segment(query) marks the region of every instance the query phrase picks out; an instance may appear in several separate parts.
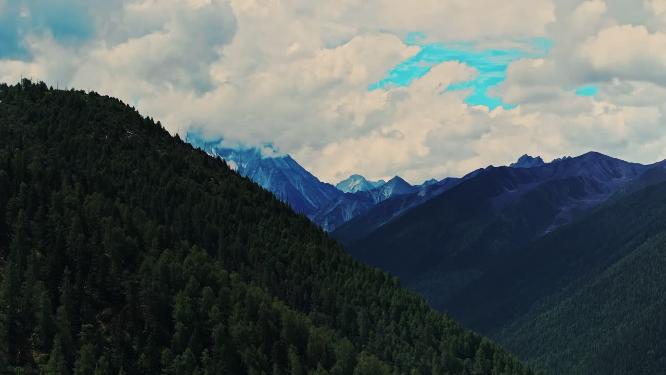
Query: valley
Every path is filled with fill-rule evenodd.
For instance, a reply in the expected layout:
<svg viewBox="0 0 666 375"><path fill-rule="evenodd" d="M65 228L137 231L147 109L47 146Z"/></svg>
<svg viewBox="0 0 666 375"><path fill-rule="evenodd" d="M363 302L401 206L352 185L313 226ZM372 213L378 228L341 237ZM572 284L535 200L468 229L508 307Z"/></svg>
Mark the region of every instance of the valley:
<svg viewBox="0 0 666 375"><path fill-rule="evenodd" d="M659 335L661 327L657 315L664 303L660 285L664 285L658 273L665 228L662 221L666 171L662 162L646 165L628 162L594 152L568 157L545 163L541 158L524 155L508 167L486 167L459 178L448 178L413 187L402 180L402 189L392 189L393 194L383 194L381 189L395 181L373 183L358 175L338 184L339 192L334 204L307 217L326 228L358 260L387 271L399 278L402 285L423 295L431 306L450 315L472 329L493 337L536 368L555 374L585 374L601 371L608 374L651 373L662 359L652 348L666 348ZM332 227L327 220L336 209L341 213L350 201L361 202ZM632 342L628 347L618 346L617 342ZM633 341L634 334L645 338Z"/></svg>

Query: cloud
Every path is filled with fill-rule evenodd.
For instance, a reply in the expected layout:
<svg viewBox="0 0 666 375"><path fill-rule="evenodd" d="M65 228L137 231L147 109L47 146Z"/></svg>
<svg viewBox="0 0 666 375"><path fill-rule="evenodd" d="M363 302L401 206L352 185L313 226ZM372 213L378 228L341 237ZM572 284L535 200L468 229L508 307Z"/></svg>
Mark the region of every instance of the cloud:
<svg viewBox="0 0 666 375"><path fill-rule="evenodd" d="M114 32L121 30L128 33L124 38L114 43L106 41L97 46L93 46L87 56L87 62L77 73L73 80L73 85L78 83L99 87L105 87L111 85L110 81L119 79L127 81L141 82L150 85L151 90L183 89L201 93L213 88L210 75L210 65L220 58L223 46L231 40L236 30L236 21L231 9L226 2L216 1L204 3L163 0L128 4L109 35L118 38Z"/></svg>
<svg viewBox="0 0 666 375"><path fill-rule="evenodd" d="M2 15L24 12L30 27L25 28L14 26L21 34L18 41L30 59L9 54L0 63L0 67L7 67L10 73L20 68L22 75L84 87L110 91L126 100L135 101L160 90L183 89L201 92L211 89L210 65L220 58L222 47L232 39L237 27L232 10L225 1L200 2L171 0L132 2L109 1L116 6L107 9L105 5L93 8L90 2L84 1L58 0L48 6L39 6L31 2L15 7ZM84 32L83 27L76 27L77 14L83 15L95 11L96 27L95 36L91 37L92 32ZM74 44L62 40L69 36L81 40ZM77 9L72 14L69 9ZM66 54L69 58L61 59Z"/></svg>
<svg viewBox="0 0 666 375"><path fill-rule="evenodd" d="M159 119L171 132L183 135L192 129L209 138L224 138L225 144L270 145L289 154L326 181L334 182L357 172L373 180L398 174L415 183L431 177L458 175L489 164L506 164L524 153L544 155L545 159L596 150L638 161L653 161L666 157L666 129L662 126L666 103L665 61L666 6L663 0L650 0L638 5L624 0L512 0L499 3L487 0L424 0L417 4L394 0L115 0L100 2L73 0L0 2L0 81L16 81L21 76L46 80L49 84L95 90L117 96L138 108L143 113ZM405 82L392 81L376 90L368 90L407 62L416 68ZM581 97L575 93L582 87L596 87L595 96ZM483 107L479 94L505 105ZM553 41L546 54L538 41Z"/></svg>
<svg viewBox="0 0 666 375"><path fill-rule="evenodd" d="M46 2L35 0L9 1L4 0L0 2L0 56L25 59L29 57L30 53L24 40L27 35L47 35L60 43L71 45L80 43L92 37L95 31L95 26L92 19L92 3L84 0L53 0Z"/></svg>
<svg viewBox="0 0 666 375"><path fill-rule="evenodd" d="M377 175L390 178L398 169L405 178L416 181L424 175L434 173L432 169L432 150L428 144L428 137L432 132L442 128L444 124L455 121L467 111L467 107L461 100L465 93L449 93L442 95L442 91L453 82L469 79L474 73L473 69L459 63L449 62L434 67L429 74L418 79L409 87L397 87L387 91L371 91L364 94L378 102L374 116L374 126L360 136L341 137L335 142L328 143L321 149L307 149L297 154L300 159L315 161L310 165L327 180L334 181L346 177L356 171L370 175ZM462 127L448 129L451 136L477 131L471 126L466 129ZM427 165L417 167L415 161L428 160ZM438 111L433 111L433 107L438 107Z"/></svg>
<svg viewBox="0 0 666 375"><path fill-rule="evenodd" d="M450 0L446 1L434 0L423 0L417 4L394 0L371 0L362 2L353 2L360 5L354 10L358 17L378 28L388 28L406 31L421 31L435 40L473 40L498 37L534 36L543 34L549 24L555 21L555 6L550 0L518 0L499 2L488 0Z"/></svg>
<svg viewBox="0 0 666 375"><path fill-rule="evenodd" d="M666 82L666 33L660 32L650 33L646 26L618 25L601 30L598 34L585 41L579 48L577 52L587 65L591 75L603 78L638 79L640 80Z"/></svg>

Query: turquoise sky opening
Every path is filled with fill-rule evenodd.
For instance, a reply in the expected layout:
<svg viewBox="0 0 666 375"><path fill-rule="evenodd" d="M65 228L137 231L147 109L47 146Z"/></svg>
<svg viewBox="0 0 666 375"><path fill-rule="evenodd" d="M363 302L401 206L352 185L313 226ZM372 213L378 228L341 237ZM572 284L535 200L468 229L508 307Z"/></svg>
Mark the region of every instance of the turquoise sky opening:
<svg viewBox="0 0 666 375"><path fill-rule="evenodd" d="M597 87L593 85L588 85L580 87L575 91L576 95L584 97L589 97L596 96L599 91L598 87Z"/></svg>
<svg viewBox="0 0 666 375"><path fill-rule="evenodd" d="M520 47L506 48L479 48L477 42L433 43L425 42L427 38L423 33L409 33L404 40L406 44L420 47L417 54L401 62L388 72L385 78L369 86L367 90L387 89L394 87L407 87L414 81L428 74L432 68L444 62L455 61L466 64L476 70L477 74L473 79L456 83L448 86L444 91L471 90L470 94L465 98L465 103L474 106L484 106L492 110L498 107L508 109L515 108L515 104L505 103L500 97L489 94L489 89L497 86L505 80L508 67L511 63L524 58L537 58L546 56L552 47L552 42L544 38L535 38L528 41L518 41L514 43Z"/></svg>

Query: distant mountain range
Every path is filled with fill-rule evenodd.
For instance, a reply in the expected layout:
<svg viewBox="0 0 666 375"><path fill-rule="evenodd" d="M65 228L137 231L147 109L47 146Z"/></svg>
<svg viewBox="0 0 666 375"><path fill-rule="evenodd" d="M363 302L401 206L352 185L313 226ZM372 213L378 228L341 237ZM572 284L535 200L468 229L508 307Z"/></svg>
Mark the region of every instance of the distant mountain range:
<svg viewBox="0 0 666 375"><path fill-rule="evenodd" d="M222 146L222 139L208 139L195 132L189 132L186 136L187 142L211 155L219 157L226 161L229 166L243 176L247 177L273 193L280 199L290 204L295 211L304 214L327 231L332 231L340 225L365 212L375 205L394 197L417 192L421 186L413 186L397 175L388 181L369 181L361 175L353 175L335 186L321 181L296 162L290 155L278 153L268 145L265 149L240 147L232 148ZM426 184L433 184L432 180Z"/></svg>
<svg viewBox="0 0 666 375"><path fill-rule="evenodd" d="M398 200L385 201L336 229L333 234L357 259L390 272L400 278L404 285L424 295L431 305L464 322L467 326L494 337L537 367L553 374L600 373L609 374L651 374L666 360L659 354L650 354L651 347L666 351L666 341L660 339L666 330L655 312L666 305L666 298L658 290L666 287L666 278L641 275L644 269L650 276L658 269L666 246L666 230L663 224L666 172L663 162L647 165L626 162L593 151L581 156L512 167L491 167L471 173L435 196L390 217L388 205ZM628 342L632 345L624 349L620 342ZM645 326L657 333L647 335Z"/></svg>
<svg viewBox="0 0 666 375"><path fill-rule="evenodd" d="M327 231L334 231L344 224L354 219L359 219L339 231L340 237L346 241L359 237L400 215L409 209L429 200L456 185L461 181L474 177L486 169L479 169L461 178L430 179L419 185L412 185L397 175L389 180L371 181L358 174L354 174L334 186L321 181L304 168L289 155L281 154L269 145L262 149L242 147L224 147L221 138L208 139L195 132L189 132L186 137L186 141L212 155L222 158L241 175L249 178L274 194L280 199L290 204L295 211L304 214ZM523 155L509 167L516 169L528 169L546 165L542 158Z"/></svg>
<svg viewBox="0 0 666 375"><path fill-rule="evenodd" d="M452 182L432 197L408 204L409 208L398 215L386 213L397 210L385 208L393 202L384 202L335 230L333 234L360 260L387 270L400 277L406 284L423 293L434 306L443 308L451 296L482 275L501 258L515 251L525 244L571 221L579 215L607 200L610 196L638 178L652 167L623 161L597 153L588 153L583 155L529 168L489 167ZM451 280L442 280L439 275L447 275Z"/></svg>
<svg viewBox="0 0 666 375"><path fill-rule="evenodd" d="M666 305L665 289L666 245L666 161L647 165L628 162L595 152L545 162L541 157L524 155L508 166L480 168L460 178L431 179L415 187L397 176L387 181L370 181L359 175L353 175L333 187L320 181L287 156L264 155L254 150L251 164L240 153L208 147L210 153L220 156L244 175L250 177L297 209L303 201L310 202L302 212L333 235L356 259L389 272L398 277L403 285L422 294L431 306L448 313L468 326L499 341L531 364L549 374L653 374L666 366L666 325L660 317ZM281 180L309 182L285 184ZM287 159L278 163L275 158Z"/></svg>

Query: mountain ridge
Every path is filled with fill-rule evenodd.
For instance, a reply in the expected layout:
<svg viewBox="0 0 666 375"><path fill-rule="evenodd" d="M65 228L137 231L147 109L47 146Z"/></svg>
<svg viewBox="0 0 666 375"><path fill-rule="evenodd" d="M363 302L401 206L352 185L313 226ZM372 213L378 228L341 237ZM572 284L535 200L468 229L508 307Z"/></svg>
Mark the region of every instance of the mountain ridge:
<svg viewBox="0 0 666 375"><path fill-rule="evenodd" d="M576 217L599 205L651 167L623 161L597 153L587 153L575 158L567 159L536 168L491 167L471 173L453 187L376 227L372 221L364 224L363 218L373 214L373 209L337 229L333 234L359 260L388 271L397 276L409 287L425 295L433 306L443 308L458 290L487 272L498 259L519 249L525 244L570 222ZM363 232L362 224L373 227L369 232ZM437 275L450 275L448 282Z"/></svg>
<svg viewBox="0 0 666 375"><path fill-rule="evenodd" d="M291 205L296 211L304 214L326 231L333 231L342 224L364 213L375 205L395 196L413 193L420 188L413 186L397 175L388 181L369 181L360 175L353 175L336 186L323 182L304 168L288 154L281 154L274 152L270 155L264 155L261 150L255 147L224 147L222 138L207 138L200 136L198 132L191 131L184 136L187 142L211 155L221 158L231 167L242 175L249 178Z"/></svg>

